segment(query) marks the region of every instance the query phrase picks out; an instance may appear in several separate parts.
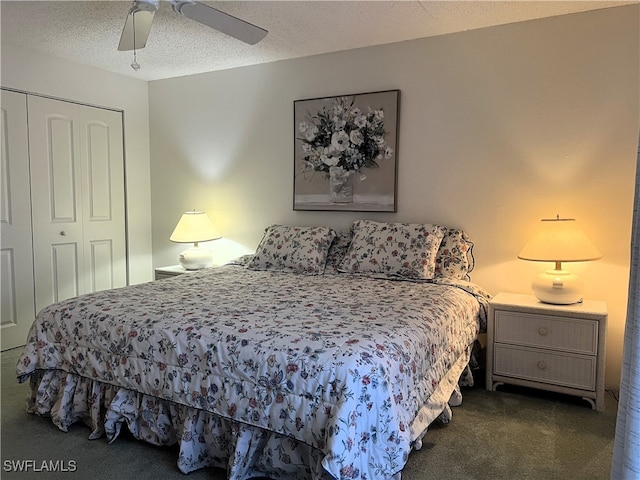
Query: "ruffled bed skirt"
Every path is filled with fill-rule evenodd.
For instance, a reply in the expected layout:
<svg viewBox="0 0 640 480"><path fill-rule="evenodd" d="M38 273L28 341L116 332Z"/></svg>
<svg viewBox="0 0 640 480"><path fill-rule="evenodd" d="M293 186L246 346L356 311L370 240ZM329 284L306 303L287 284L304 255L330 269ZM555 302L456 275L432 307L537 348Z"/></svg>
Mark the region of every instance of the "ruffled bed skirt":
<svg viewBox="0 0 640 480"><path fill-rule="evenodd" d="M50 417L56 426L66 432L71 425L80 421L91 428L90 440L106 435L110 443L116 440L124 423L135 438L156 445L179 445L178 469L184 473L207 467L217 467L226 468L230 479L245 479L257 476L275 478L306 479L331 479L322 467L323 452L291 438L214 415L207 412L58 370L48 371L37 370L30 378L31 393L27 405L28 412Z"/></svg>
<svg viewBox="0 0 640 480"><path fill-rule="evenodd" d="M212 414L208 412L58 370L38 370L30 376L30 394L27 404L27 412L50 417L56 426L66 432L71 425L77 422L82 422L91 428L90 440L106 436L110 444L117 438L124 423L135 438L156 445L179 445L178 469L184 473L207 467L225 468L229 479L242 480L253 477L265 477L274 479L327 480L332 478L322 467L324 452L292 438ZM460 405L462 398L457 383L445 398L432 403L432 419L437 418L446 424L451 418L450 406ZM425 429L412 447L419 450ZM465 376L458 371L455 378L464 382ZM393 480L400 480L401 473L397 472Z"/></svg>

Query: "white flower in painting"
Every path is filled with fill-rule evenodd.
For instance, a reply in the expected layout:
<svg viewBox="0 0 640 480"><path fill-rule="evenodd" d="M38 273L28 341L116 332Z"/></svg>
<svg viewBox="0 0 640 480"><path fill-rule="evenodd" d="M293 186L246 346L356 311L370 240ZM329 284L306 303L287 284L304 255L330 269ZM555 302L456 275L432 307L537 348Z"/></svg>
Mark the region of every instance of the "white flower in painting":
<svg viewBox="0 0 640 480"><path fill-rule="evenodd" d="M330 157L322 156L322 161L325 165L330 166L335 166L339 163L340 159L339 157L335 157L335 156Z"/></svg>
<svg viewBox="0 0 640 480"><path fill-rule="evenodd" d="M362 176L361 174L359 178L360 180L361 181L365 181L367 179L367 175L366 174L362 174Z"/></svg>
<svg viewBox="0 0 640 480"><path fill-rule="evenodd" d="M308 128L304 134L307 141L308 141L312 142L315 138L319 131L318 127L314 125L312 128Z"/></svg>
<svg viewBox="0 0 640 480"><path fill-rule="evenodd" d="M323 151L325 155L330 156L340 156L341 152L340 148L337 145L331 144L329 146L324 148Z"/></svg>
<svg viewBox="0 0 640 480"><path fill-rule="evenodd" d="M360 116L361 115L361 111L359 107L355 106L353 107L352 107L349 113L354 117Z"/></svg>
<svg viewBox="0 0 640 480"><path fill-rule="evenodd" d="M355 117L354 121L355 125L359 128L363 128L367 126L367 119L365 115L359 115Z"/></svg>
<svg viewBox="0 0 640 480"><path fill-rule="evenodd" d="M333 133L331 140L331 145L335 148L340 151L344 151L348 147L350 139L348 134L342 130L341 131Z"/></svg>
<svg viewBox="0 0 640 480"><path fill-rule="evenodd" d="M338 116L334 116L332 119L333 126L333 130L335 131L339 131L344 129L346 125L346 120Z"/></svg>
<svg viewBox="0 0 640 480"><path fill-rule="evenodd" d="M387 144L382 136L377 136L373 138L375 139L374 140L377 145L381 147Z"/></svg>
<svg viewBox="0 0 640 480"><path fill-rule="evenodd" d="M299 131L302 133L304 133L309 129L310 125L305 121L299 123Z"/></svg>
<svg viewBox="0 0 640 480"><path fill-rule="evenodd" d="M393 153L393 149L387 146L385 152L385 158L388 159L392 157Z"/></svg>
<svg viewBox="0 0 640 480"><path fill-rule="evenodd" d="M363 143L364 139L364 138L361 131L359 130L352 130L349 135L350 142L357 146L361 145Z"/></svg>
<svg viewBox="0 0 640 480"><path fill-rule="evenodd" d="M312 145L305 143L303 143L302 146L302 151L306 154L312 153L313 149Z"/></svg>
<svg viewBox="0 0 640 480"><path fill-rule="evenodd" d="M381 109L374 111L374 116L375 120L379 122L383 121L384 117L384 111Z"/></svg>

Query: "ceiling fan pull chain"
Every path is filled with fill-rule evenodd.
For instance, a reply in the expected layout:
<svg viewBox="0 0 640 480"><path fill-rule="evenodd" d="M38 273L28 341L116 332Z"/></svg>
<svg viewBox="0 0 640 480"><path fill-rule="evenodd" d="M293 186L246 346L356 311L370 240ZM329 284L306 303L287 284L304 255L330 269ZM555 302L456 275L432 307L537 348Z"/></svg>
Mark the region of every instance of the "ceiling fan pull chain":
<svg viewBox="0 0 640 480"><path fill-rule="evenodd" d="M134 59L132 63L131 64L132 69L135 71L141 70L140 69L141 67L136 58L136 53L134 49Z"/></svg>

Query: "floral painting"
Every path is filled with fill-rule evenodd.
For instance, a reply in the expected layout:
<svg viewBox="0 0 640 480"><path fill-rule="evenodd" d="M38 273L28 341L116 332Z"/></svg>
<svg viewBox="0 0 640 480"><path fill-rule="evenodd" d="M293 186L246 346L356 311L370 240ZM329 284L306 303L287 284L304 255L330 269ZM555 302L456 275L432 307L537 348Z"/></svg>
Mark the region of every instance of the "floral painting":
<svg viewBox="0 0 640 480"><path fill-rule="evenodd" d="M396 212L397 137L399 90L384 91L294 101L295 146L294 159L294 210L386 211Z"/></svg>

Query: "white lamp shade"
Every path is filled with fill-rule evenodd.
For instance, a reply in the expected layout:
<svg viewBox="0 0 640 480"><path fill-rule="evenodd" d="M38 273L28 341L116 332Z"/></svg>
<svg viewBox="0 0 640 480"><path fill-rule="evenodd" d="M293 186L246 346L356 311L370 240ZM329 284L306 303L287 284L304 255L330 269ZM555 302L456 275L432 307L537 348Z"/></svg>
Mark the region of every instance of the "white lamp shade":
<svg viewBox="0 0 640 480"><path fill-rule="evenodd" d="M205 212L192 211L192 212L184 212L170 237L170 240L177 243L196 243L214 240L222 237Z"/></svg>
<svg viewBox="0 0 640 480"><path fill-rule="evenodd" d="M599 259L603 256L578 225L575 219L563 219L559 218L553 219L542 219L538 229L520 252L518 258L525 260L552 262L579 262Z"/></svg>

